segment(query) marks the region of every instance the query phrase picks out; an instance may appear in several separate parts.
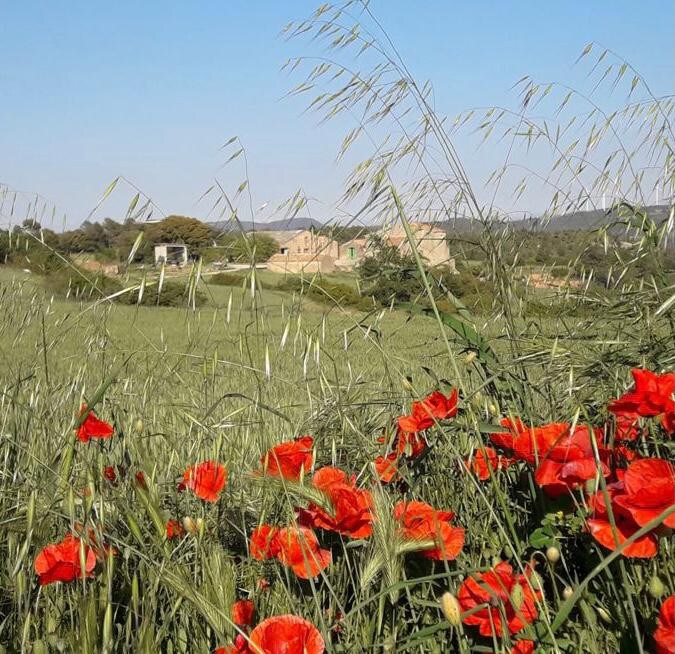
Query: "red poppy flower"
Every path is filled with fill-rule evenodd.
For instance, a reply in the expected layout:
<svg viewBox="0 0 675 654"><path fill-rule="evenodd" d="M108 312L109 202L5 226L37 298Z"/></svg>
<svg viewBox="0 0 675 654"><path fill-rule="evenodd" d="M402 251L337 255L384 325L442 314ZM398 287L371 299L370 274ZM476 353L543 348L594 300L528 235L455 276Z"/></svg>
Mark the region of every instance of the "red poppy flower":
<svg viewBox="0 0 675 654"><path fill-rule="evenodd" d="M653 634L654 643L656 647L655 654L675 654L675 595L667 598L661 606L657 623L657 627Z"/></svg>
<svg viewBox="0 0 675 654"><path fill-rule="evenodd" d="M144 473L143 471L139 471L135 473L135 478L137 486L143 490L148 490L147 484Z"/></svg>
<svg viewBox="0 0 675 654"><path fill-rule="evenodd" d="M106 466L103 471L104 478L112 484L116 483L117 479L116 472L114 466Z"/></svg>
<svg viewBox="0 0 675 654"><path fill-rule="evenodd" d="M488 637L494 634L499 637L503 636L505 626L511 635L516 634L538 617L536 599L541 597L541 592L534 593L526 576L514 573L512 568L507 562L501 562L491 570L474 577L469 577L462 583L457 596L463 613L474 611L462 619L465 625L478 626L480 635ZM520 587L518 606L513 605L514 589ZM479 605L487 605L480 609L474 612Z"/></svg>
<svg viewBox="0 0 675 654"><path fill-rule="evenodd" d="M371 535L373 517L371 512L372 500L369 491L356 488L353 479L348 479L347 474L341 470L331 467L323 467L316 471L312 480L314 486L325 494L329 499L333 507L332 516L317 504L310 504L307 509L302 509L298 512L300 524L309 527L333 531L354 538L365 538Z"/></svg>
<svg viewBox="0 0 675 654"><path fill-rule="evenodd" d="M93 528L85 528L85 526L77 522L74 525L74 531L78 538L82 538L91 549L98 560L103 561L105 557L110 555L115 556L118 554L118 550L107 543L100 544L97 535L97 531ZM102 527L99 527L99 531L102 532Z"/></svg>
<svg viewBox="0 0 675 654"><path fill-rule="evenodd" d="M232 622L239 627L242 628L248 627L252 625L254 621L255 611L255 606L252 600L238 600L232 605L231 614Z"/></svg>
<svg viewBox="0 0 675 654"><path fill-rule="evenodd" d="M398 457L397 453L393 452L385 457L383 456L378 456L374 462L376 472L380 480L384 484L386 484L396 480L400 477L398 467Z"/></svg>
<svg viewBox="0 0 675 654"><path fill-rule="evenodd" d="M661 424L663 428L669 436L673 436L675 433L675 411L673 411L668 413L664 413L661 419Z"/></svg>
<svg viewBox="0 0 675 654"><path fill-rule="evenodd" d="M422 406L431 416L437 420L443 420L454 417L458 411L458 392L454 388L447 397L441 391L434 391L421 402Z"/></svg>
<svg viewBox="0 0 675 654"><path fill-rule="evenodd" d="M639 530L640 526L635 522L631 515L616 503L617 496L623 492L624 488L623 482L607 485L607 491L609 496L616 529L616 536L608 516L608 512L603 493L599 491L588 498L588 504L592 512L591 517L586 521L586 525L592 537L604 547L613 551ZM658 542L656 536L652 533L648 533L639 538L622 550L622 555L631 558L651 558L655 556L658 550Z"/></svg>
<svg viewBox="0 0 675 654"><path fill-rule="evenodd" d="M82 404L80 408L80 424L77 430L77 438L82 442L88 442L94 438L100 438L104 439L109 438L113 435L114 429L112 425L100 419L90 409L88 412L86 404Z"/></svg>
<svg viewBox="0 0 675 654"><path fill-rule="evenodd" d="M514 457L533 463L538 462L535 478L536 483L544 488L545 492L552 497L557 497L564 493L582 486L586 480L594 478L598 470L593 445L593 436L597 445L601 444L602 434L600 430L591 431L589 427L583 425L575 427L573 431L568 423L553 423L539 427L528 429L520 433L514 440ZM598 445L601 458L599 467L604 477L609 476L610 470L606 463L610 453Z"/></svg>
<svg viewBox="0 0 675 654"><path fill-rule="evenodd" d="M494 445L509 450L513 450L514 446L514 440L518 434L526 429L526 427L519 418L510 419L508 416L500 421L500 426L501 426L509 430L506 432L497 432L490 434L490 439Z"/></svg>
<svg viewBox="0 0 675 654"><path fill-rule="evenodd" d="M183 477L183 481L188 489L192 490L196 496L205 501L212 502L218 501L221 492L226 484L227 472L223 465L212 460L208 460L188 468L185 472Z"/></svg>
<svg viewBox="0 0 675 654"><path fill-rule="evenodd" d="M466 467L474 473L482 482L490 478L490 470L495 471L506 468L512 462L508 458L498 454L491 446L486 448L477 450L471 460L465 461Z"/></svg>
<svg viewBox="0 0 675 654"><path fill-rule="evenodd" d="M634 380L634 388L609 404L609 411L616 414L635 414L645 417L651 417L672 412L675 408L675 403L672 397L675 390L675 373L656 374L648 370L634 368L631 372Z"/></svg>
<svg viewBox="0 0 675 654"><path fill-rule="evenodd" d="M220 647L214 650L214 654L259 654L249 648L247 638L241 634L237 634L234 644L223 647Z"/></svg>
<svg viewBox="0 0 675 654"><path fill-rule="evenodd" d="M414 459L421 455L427 448L427 442L421 434L416 434L403 431L399 429L397 432L396 443L396 451L399 456L406 456L412 459Z"/></svg>
<svg viewBox="0 0 675 654"><path fill-rule="evenodd" d="M624 414L620 413L615 416L614 440L618 442L632 442L639 438L642 431L639 426L639 416L636 414Z"/></svg>
<svg viewBox="0 0 675 654"><path fill-rule="evenodd" d="M330 550L321 549L315 534L311 529L304 527L288 527L280 529L276 538L278 548L277 558L285 565L289 566L298 577L302 579L314 578L331 563L332 557Z"/></svg>
<svg viewBox="0 0 675 654"><path fill-rule="evenodd" d="M399 522L401 533L405 541L419 541L423 556L436 560L453 560L459 555L464 543L464 529L451 526L451 521L454 517L454 513L445 511L438 511L426 503L418 501L407 502L403 501L397 504L394 509L394 518Z"/></svg>
<svg viewBox="0 0 675 654"><path fill-rule="evenodd" d="M621 508L625 509L639 526L644 526L654 519L664 511L675 505L675 467L670 462L656 458L646 458L632 462L627 469L623 478L624 492L616 495L614 499ZM671 513L663 522L667 527L675 528L675 513Z"/></svg>
<svg viewBox="0 0 675 654"><path fill-rule="evenodd" d="M310 470L313 462L313 438L309 436L303 436L292 441L282 443L270 449L260 460L264 474L294 481L299 480L300 476Z"/></svg>
<svg viewBox="0 0 675 654"><path fill-rule="evenodd" d="M170 519L166 524L166 535L168 540L171 540L182 537L185 533L185 530L182 525L178 520Z"/></svg>
<svg viewBox="0 0 675 654"><path fill-rule="evenodd" d="M249 547L251 556L258 560L266 560L277 556L279 549L277 537L279 532L278 528L267 524L263 524L254 529L251 535Z"/></svg>
<svg viewBox="0 0 675 654"><path fill-rule="evenodd" d="M94 550L78 538L69 533L60 543L48 545L40 551L35 560L34 566L39 579L40 585L46 585L57 581L70 582L82 578L83 572L81 567L80 548L84 547L84 561L85 565L84 576L93 576L93 570L96 564L96 556Z"/></svg>
<svg viewBox="0 0 675 654"><path fill-rule="evenodd" d="M399 431L408 434L415 434L428 429L434 425L434 417L422 402L413 402L412 407L411 414L402 416L398 418L398 427Z"/></svg>
<svg viewBox="0 0 675 654"><path fill-rule="evenodd" d="M511 651L511 654L533 654L535 650L535 645L534 641L530 640L520 640L515 643Z"/></svg>
<svg viewBox="0 0 675 654"><path fill-rule="evenodd" d="M269 618L260 623L250 634L250 648L257 654L321 654L325 651L325 643L319 631L308 621L293 615L282 615Z"/></svg>

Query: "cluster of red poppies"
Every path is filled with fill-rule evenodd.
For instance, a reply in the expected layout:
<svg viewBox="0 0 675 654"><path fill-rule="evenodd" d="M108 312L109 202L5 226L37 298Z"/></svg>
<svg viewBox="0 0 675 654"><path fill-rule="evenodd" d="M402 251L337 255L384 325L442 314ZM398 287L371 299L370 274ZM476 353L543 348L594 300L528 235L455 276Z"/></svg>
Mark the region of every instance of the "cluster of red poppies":
<svg viewBox="0 0 675 654"><path fill-rule="evenodd" d="M358 487L354 477L337 468L326 466L317 469L311 479L311 485L325 497L326 507L310 501L306 507L296 507L297 524L285 527L279 527L263 524L257 527L251 535L249 550L252 556L259 560L275 558L285 564L299 577L305 579L315 577L332 562L331 552L320 547L314 530L333 532L356 540L371 537L374 517L371 491ZM464 531L449 524L455 515L450 512L438 511L423 502L401 502L394 508L394 517L398 524L401 539L409 545L408 551L419 550L428 558L452 560L460 553L464 540ZM313 464L313 440L308 435L295 440L282 443L269 450L261 459L262 468L260 473L294 481L298 481Z"/></svg>
<svg viewBox="0 0 675 654"><path fill-rule="evenodd" d="M406 461L413 461L422 455L427 448L427 442L423 434L437 423L455 417L458 411L458 391L454 388L448 396L439 391L435 391L422 400L413 402L410 414L401 416L397 420L396 434L391 445L391 452L377 457L374 462L375 469L382 483L389 483L400 479L400 466ZM384 443L385 439L381 437L380 442Z"/></svg>
<svg viewBox="0 0 675 654"><path fill-rule="evenodd" d="M591 535L604 547L614 550L621 546L623 556L646 558L655 556L658 550L658 537L664 527L675 528L675 467L669 461L653 457L643 458L633 446L641 439L648 440L650 431L641 424L642 420L657 418L666 435L673 435L675 403L671 397L675 386L675 373L659 375L646 370L632 370L635 386L608 406L615 419L603 429L565 423L552 423L536 427L527 427L519 420L504 419L501 424L506 430L489 435L493 444L506 452L505 465L519 460L535 466L534 479L547 495L555 497L592 485L594 491L585 498L590 511L587 527ZM497 469L496 452L491 448L485 448L490 469ZM654 522L652 530L635 537L635 533Z"/></svg>
<svg viewBox="0 0 675 654"><path fill-rule="evenodd" d="M589 510L586 529L597 542L628 557L655 557L660 534L675 527L675 466L662 458L642 457L636 446L642 442L649 450L648 420L654 420L668 436L675 434L675 374L658 375L646 370L633 370L634 387L608 406L615 418L603 428L563 422L529 427L515 417L501 420L501 429L489 435L491 445L482 444L463 465L483 481L494 478L498 471L520 461L533 468L534 482L552 498L581 491ZM356 540L372 536L374 519L373 497L368 489L358 486L355 477L338 468L323 466L308 477L314 465L314 439L309 435L275 445L262 456L256 475L273 477L311 487L316 499L296 508L296 520L285 526L261 524L250 533L249 554L257 560L277 559L301 579L315 578L332 563L332 550L322 548L315 531L330 532ZM487 572L465 579L456 596L463 623L477 627L481 636L517 635L538 617L542 594L533 569L528 566L521 575L507 563L503 561ZM403 465L420 457L430 445L430 430L439 423L458 415L458 395L455 389L447 396L437 391L412 405L410 413L397 418L397 429L388 453L375 459L374 466L382 484L400 479ZM393 513L404 552L419 551L426 559L454 560L464 547L465 530L453 524L454 513L437 509L421 501L399 501ZM255 613L252 601L242 600L234 604L233 621L241 631L233 645L217 650L223 654L276 651L271 644L285 643L285 652L324 652L324 642L316 628L298 616L277 616L263 621L248 634ZM94 534L68 534L62 542L46 546L36 557L35 568L41 584L91 577L101 552ZM227 483L227 469L217 461L207 460L188 467L178 486L206 502L217 502ZM664 601L654 639L659 652L673 652L675 597ZM111 437L115 429L83 405L76 434L79 441ZM166 536L170 540L198 530L197 526L172 519L166 523ZM533 641L519 640L512 651L521 654L534 651ZM106 467L102 475L109 483L118 483L114 467ZM143 476L136 486L147 488ZM671 649L663 648L669 637Z"/></svg>

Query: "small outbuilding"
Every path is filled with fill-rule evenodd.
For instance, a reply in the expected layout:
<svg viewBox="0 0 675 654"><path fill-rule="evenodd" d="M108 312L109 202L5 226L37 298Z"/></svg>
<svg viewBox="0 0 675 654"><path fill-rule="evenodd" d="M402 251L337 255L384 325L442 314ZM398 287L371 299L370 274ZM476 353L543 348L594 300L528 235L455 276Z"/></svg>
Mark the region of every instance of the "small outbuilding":
<svg viewBox="0 0 675 654"><path fill-rule="evenodd" d="M164 263L171 265L177 265L182 266L187 264L188 260L188 253L187 246L183 244L171 244L165 243L163 244L158 244L154 246L154 260L156 265Z"/></svg>

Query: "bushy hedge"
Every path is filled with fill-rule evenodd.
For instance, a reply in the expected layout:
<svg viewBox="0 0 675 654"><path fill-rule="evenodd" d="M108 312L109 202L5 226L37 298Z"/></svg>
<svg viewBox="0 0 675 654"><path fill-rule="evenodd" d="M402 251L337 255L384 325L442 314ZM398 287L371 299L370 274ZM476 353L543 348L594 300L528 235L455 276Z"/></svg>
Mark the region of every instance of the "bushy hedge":
<svg viewBox="0 0 675 654"><path fill-rule="evenodd" d="M45 278L45 285L47 289L61 296L85 301L99 299L106 296L110 296L123 290L124 286L119 280L109 277L101 273L92 274L72 267L59 270ZM171 307L192 306L192 302L186 284L167 280L163 285L158 297L158 285L154 283L145 286L140 305L145 306L158 306ZM132 290L112 299L119 304L132 305L138 304L139 290ZM195 306L202 306L206 300L202 291L196 290L194 300Z"/></svg>
<svg viewBox="0 0 675 654"><path fill-rule="evenodd" d="M337 304L365 311L373 308L372 298L361 296L355 288L347 284L332 282L320 278L306 279L300 277L290 276L283 279L277 286L278 290L289 292L301 292L314 301L326 304Z"/></svg>
<svg viewBox="0 0 675 654"><path fill-rule="evenodd" d="M144 289L140 305L145 306L182 307L189 306L193 306L193 302L187 284L176 282L164 282L161 291L158 296L158 284L147 285ZM117 300L121 304L133 305L138 304L138 299L139 291L135 290L121 295ZM205 301L205 295L199 290L195 290L194 294L194 306L202 306Z"/></svg>
<svg viewBox="0 0 675 654"><path fill-rule="evenodd" d="M241 287L244 280L243 276L235 273L221 272L204 278L210 284L224 286L232 286Z"/></svg>

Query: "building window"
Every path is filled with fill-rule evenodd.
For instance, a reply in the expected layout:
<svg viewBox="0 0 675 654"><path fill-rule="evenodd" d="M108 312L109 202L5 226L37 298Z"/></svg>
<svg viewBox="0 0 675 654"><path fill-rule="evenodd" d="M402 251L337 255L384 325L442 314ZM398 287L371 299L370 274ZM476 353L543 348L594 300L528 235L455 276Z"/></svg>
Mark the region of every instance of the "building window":
<svg viewBox="0 0 675 654"><path fill-rule="evenodd" d="M356 248L354 247L349 247L348 250L348 255L349 259L355 259L356 257Z"/></svg>
<svg viewBox="0 0 675 654"><path fill-rule="evenodd" d="M280 253L283 255L288 254L288 248L284 247L281 247L280 249Z"/></svg>

